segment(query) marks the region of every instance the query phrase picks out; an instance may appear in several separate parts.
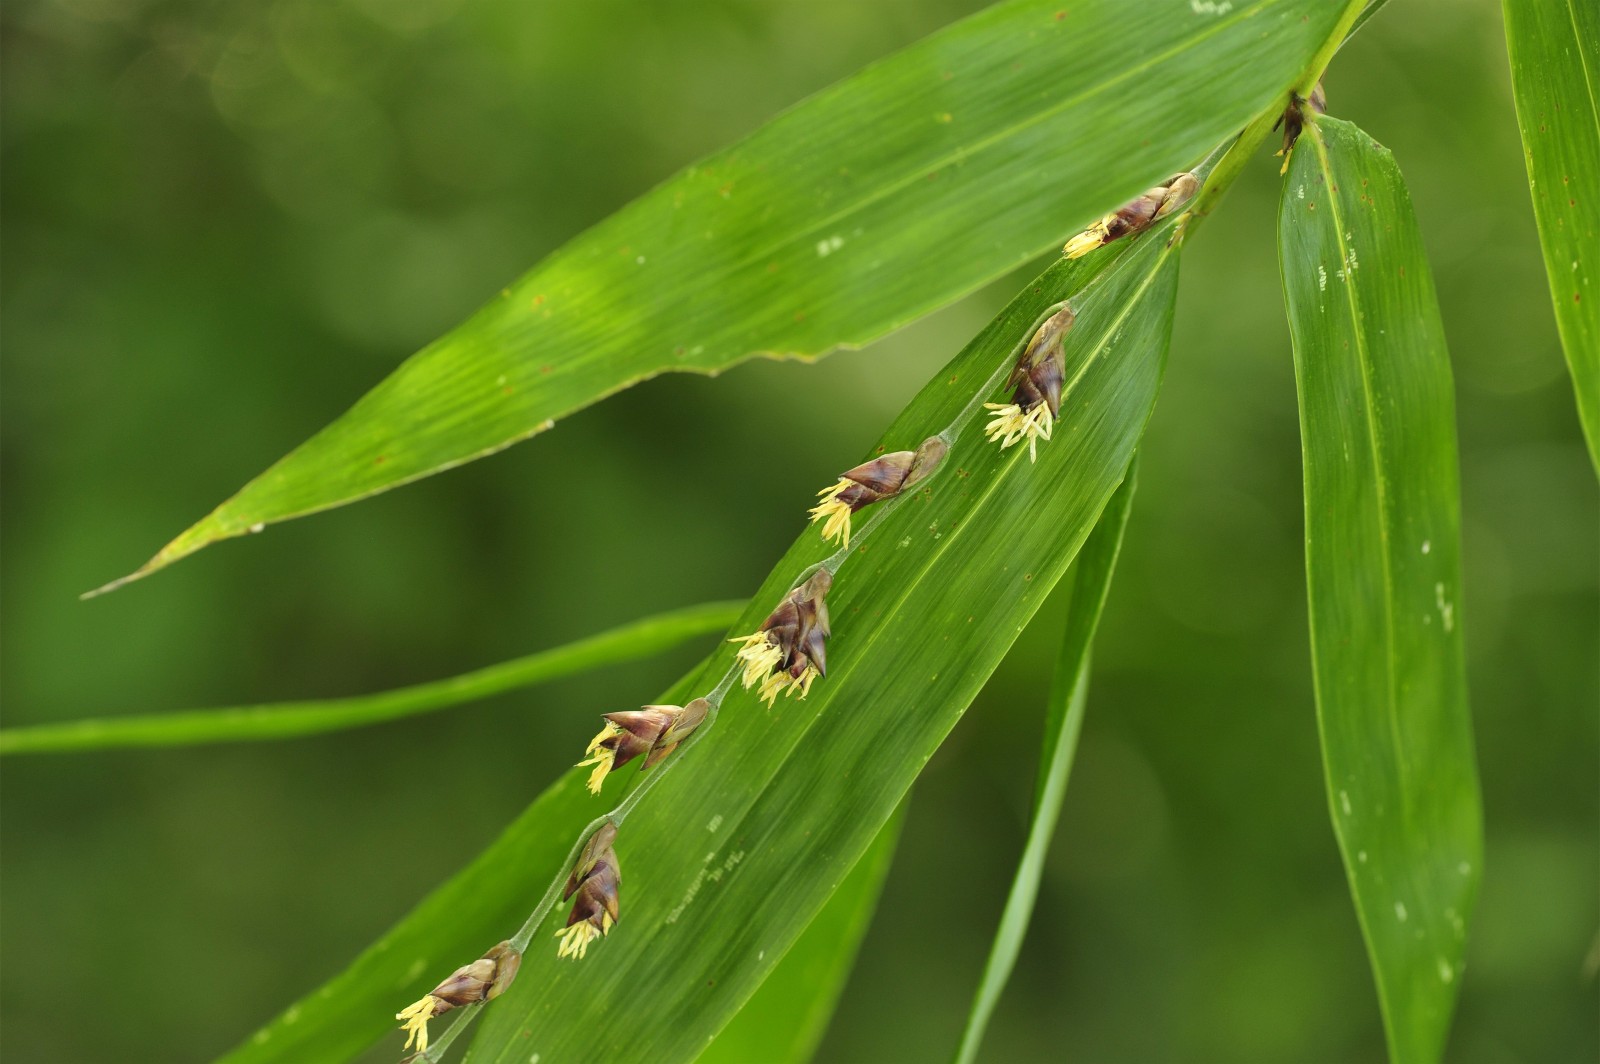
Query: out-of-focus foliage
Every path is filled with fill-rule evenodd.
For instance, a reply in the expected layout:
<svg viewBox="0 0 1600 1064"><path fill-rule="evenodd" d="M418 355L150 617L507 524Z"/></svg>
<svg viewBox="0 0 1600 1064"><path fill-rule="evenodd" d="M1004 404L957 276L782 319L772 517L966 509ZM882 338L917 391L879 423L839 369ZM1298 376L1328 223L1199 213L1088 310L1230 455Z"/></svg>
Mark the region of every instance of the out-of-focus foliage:
<svg viewBox="0 0 1600 1064"><path fill-rule="evenodd" d="M8 726L129 710L357 693L453 673L690 602L747 595L797 529L810 493L845 466L1018 285L1005 282L858 356L656 381L569 420L542 442L272 536L86 605L71 596L125 564L129 543L154 542L341 411L349 399L548 250L692 159L731 141L791 102L973 9L977 2L529 4L507 0L282 0L234 5L17 0L3 8L3 341L2 697ZM1277 166L1262 158L1187 251L1172 363L1144 451L1140 497L1097 643L1094 700L1028 943L986 1039L984 1059L1046 1059L1071 1043L1084 1059L1376 1059L1383 1038L1321 791L1304 624L1298 431L1273 239ZM453 716L277 747L123 753L7 764L0 784L3 878L0 1058L75 1061L208 1058L345 962L494 837L592 735L594 713L636 705L698 656L687 650ZM1404 153L1456 370L1461 435L1468 660L1487 814L1485 879L1450 1051L1458 1062L1593 1059L1600 1051L1582 965L1596 926L1596 530L1600 517L1549 310L1494 3L1390 3L1336 59L1327 83L1336 111ZM1058 628L1042 615L922 777L887 889L822 1058L939 1059L954 1047L1024 835L1038 718ZM215 974L174 994L160 977L199 963ZM782 469L766 441L808 440ZM446 799L478 780L470 808Z"/></svg>
<svg viewBox="0 0 1600 1064"><path fill-rule="evenodd" d="M1579 0L1504 0L1503 6L1512 79L1533 202L1558 329L1577 395L1577 404L1596 471L1600 473L1600 295L1593 282L1600 265L1600 196L1593 191L1600 186L1600 25L1600 5Z"/></svg>

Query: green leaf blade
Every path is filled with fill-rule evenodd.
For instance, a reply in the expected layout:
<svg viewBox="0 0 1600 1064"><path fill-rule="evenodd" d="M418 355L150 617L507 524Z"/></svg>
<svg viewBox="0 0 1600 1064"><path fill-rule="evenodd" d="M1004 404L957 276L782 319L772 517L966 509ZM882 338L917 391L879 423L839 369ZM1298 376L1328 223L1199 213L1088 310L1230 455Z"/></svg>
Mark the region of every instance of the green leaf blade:
<svg viewBox="0 0 1600 1064"><path fill-rule="evenodd" d="M986 1027L1019 955L1041 882L1046 854L1057 823L1077 745L1086 706L1091 647L1119 553L1135 487L1135 472L1132 466L1074 563L1069 611L1047 705L1033 813L1025 845L956 1056L957 1064L968 1064L975 1059Z"/></svg>
<svg viewBox="0 0 1600 1064"><path fill-rule="evenodd" d="M892 722L857 718L855 696L829 716L836 735L850 740L849 761L893 768L894 778L852 767L832 749L796 752L849 669L839 637L830 644L830 674L803 703L784 702L770 712L749 694L735 692L704 739L680 752L711 765L686 763L634 812L618 845L626 867L626 909L617 929L580 964L556 963L551 921L536 932L518 978L503 997L483 1008L482 1036L508 1039L512 1058L542 1051L521 1035L522 1010L535 1009L528 1031L559 1033L579 1060L604 1051L618 1059L691 1060L758 987L865 851L915 775L1068 563L1121 477L1151 409L1164 362L1176 279L1176 256L1158 231L1116 257L1120 248L1052 267L1026 289L896 420L885 440L918 439L949 421L1009 362L1041 311L1113 269L1075 334L1086 339L1071 366L1085 372L1063 400L1063 419L1034 470L1018 449L1000 454L971 423L944 465L856 553L890 563L889 587L903 568L924 569L908 552L864 549L896 543L897 524L926 542L943 543L977 482L992 499L1000 486L1004 513L989 516L984 543L969 542L950 570L964 573L969 556L1003 571L1008 524L1021 520L1022 549L1039 563L984 598L991 611L982 625L959 619L961 640L982 648L973 667L945 672L936 714L924 720L921 696ZM399 1043L392 1016L454 968L510 934L561 870L581 829L613 804L586 794L576 769L552 786L482 855L423 902L333 980L297 1002L223 1059L229 1064L347 1059L388 1032ZM784 832L798 836L799 867L767 869L767 877L797 876L807 890L742 883L741 897L780 904L781 916L719 924L714 908L742 870L787 853ZM798 573L826 552L809 528L747 607L734 631L752 630ZM833 597L836 632L863 625L874 655L912 653L915 631L884 641L882 608ZM665 935L737 965L706 989L715 1007L680 1008L704 981L658 944ZM641 1032L617 1029L604 1016L617 989L655 988L642 1004L655 1020ZM705 689L730 659L725 649L658 700L680 704ZM822 773L774 795L769 782L792 758L825 766ZM830 802L826 787L865 778L873 787L848 807ZM929 647L907 675L887 677L900 689L923 670ZM595 996L595 977L609 974L611 989ZM746 848L730 867L730 842ZM885 731L912 739L883 745ZM862 704L878 705L869 689ZM541 1021L553 1015L563 1030Z"/></svg>
<svg viewBox="0 0 1600 1064"><path fill-rule="evenodd" d="M1428 264L1403 180L1389 153L1349 123L1323 117L1306 128L1284 183L1279 220L1280 257L1294 347L1305 467L1308 583L1319 728L1333 822L1374 971L1394 1064L1420 1064L1441 1058L1460 980L1465 938L1481 875L1481 813L1463 663L1460 568L1460 513L1452 386L1444 336Z"/></svg>
<svg viewBox="0 0 1600 1064"><path fill-rule="evenodd" d="M100 590L146 575L218 540L363 498L485 455L551 427L557 419L650 376L675 371L714 373L756 355L808 358L870 342L1017 266L1153 182L1187 166L1285 93L1341 22L1341 6L1311 0L1264 0L1235 6L1166 5L1141 12L1135 33L1119 0L1090 0L1063 10L1051 0L1014 0L981 12L801 103L728 150L689 168L560 249L457 329L416 354L346 413L165 547L139 571Z"/></svg>
<svg viewBox="0 0 1600 1064"><path fill-rule="evenodd" d="M1081 302L1068 353L1070 387L1055 434L1032 466L1020 448L1005 453L983 440L981 419L966 423L939 472L887 514L870 541L856 542L828 597L834 632L828 648L829 672L805 700L766 709L749 693L733 692L713 729L629 817L615 844L627 877L625 908L616 930L577 967L556 959L548 922L525 959L519 981L485 1013L469 1062L586 1059L659 1063L692 1059L763 978L870 842L932 753L1076 554L1125 472L1153 405L1164 362L1176 282L1176 256L1158 233L1136 244ZM1078 288L1094 264L1068 263L1049 269L922 392L882 441L888 449L916 445L1010 362L1043 311ZM805 568L823 554L813 532L801 539L757 595L742 628L751 631ZM695 690L710 689L730 663L723 654L698 678ZM628 1001L628 1023L614 1021L615 1002Z"/></svg>
<svg viewBox="0 0 1600 1064"><path fill-rule="evenodd" d="M789 950L771 974L697 1060L695 1064L806 1064L825 1032L870 921L892 861L904 815L903 805Z"/></svg>
<svg viewBox="0 0 1600 1064"><path fill-rule="evenodd" d="M92 719L0 730L0 755L67 752L138 747L171 747L220 742L279 740L371 725L438 710L606 666L648 657L695 637L725 630L743 611L743 602L713 602L655 615L567 644L449 678L368 695L146 715Z"/></svg>
<svg viewBox="0 0 1600 1064"><path fill-rule="evenodd" d="M1592 463L1600 475L1600 289L1592 283L1600 267L1600 143L1600 6L1586 0L1504 0L1503 9L1513 89L1537 225L1559 333L1576 393L1577 404Z"/></svg>

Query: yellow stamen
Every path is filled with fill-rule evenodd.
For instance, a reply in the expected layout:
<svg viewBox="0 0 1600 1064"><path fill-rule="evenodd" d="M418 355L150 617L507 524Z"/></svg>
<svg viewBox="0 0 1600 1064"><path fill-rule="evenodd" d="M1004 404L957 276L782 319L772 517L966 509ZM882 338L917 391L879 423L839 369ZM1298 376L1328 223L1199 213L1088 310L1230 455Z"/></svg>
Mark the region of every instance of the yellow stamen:
<svg viewBox="0 0 1600 1064"><path fill-rule="evenodd" d="M770 707L774 705L780 693L792 683L791 679L786 671L779 671L771 674L763 681L758 692L758 697Z"/></svg>
<svg viewBox="0 0 1600 1064"><path fill-rule="evenodd" d="M557 952L559 957L583 958L590 943L608 933L614 922L609 913L601 913L602 927L597 927L589 921L585 920L557 931L555 936L562 940Z"/></svg>
<svg viewBox="0 0 1600 1064"><path fill-rule="evenodd" d="M811 685L820 674L813 666L807 665L799 677L793 677L786 671L775 672L764 681L758 693L760 698L768 703L769 707L774 705L779 695L794 696L797 692L802 700L808 696Z"/></svg>
<svg viewBox="0 0 1600 1064"><path fill-rule="evenodd" d="M1063 251L1066 258L1073 259L1083 256L1105 244L1109 235L1109 221L1112 216L1108 216L1071 238L1064 247Z"/></svg>
<svg viewBox="0 0 1600 1064"><path fill-rule="evenodd" d="M402 1028L408 1035L404 1048L409 1051L414 1045L418 1052L426 1051L429 1041L427 1026L429 1021L435 1014L436 1006L444 1003L430 994L397 1013L395 1018L402 1021Z"/></svg>
<svg viewBox="0 0 1600 1064"><path fill-rule="evenodd" d="M851 509L848 504L840 501L837 496L855 483L842 477L836 484L817 493L822 497L818 505L808 511L812 516L812 522L825 521L822 532L824 540L839 539L843 547L848 548L851 529Z"/></svg>
<svg viewBox="0 0 1600 1064"><path fill-rule="evenodd" d="M591 794L599 794L604 780L614 766L615 750L601 745L604 741L623 732L620 728L608 721L602 730L591 742L586 749L586 754L593 755L578 763L576 767L595 766L586 785Z"/></svg>
<svg viewBox="0 0 1600 1064"><path fill-rule="evenodd" d="M766 680L781 661L783 655L781 649L769 641L764 631L728 641L743 644L735 659L743 663L742 686L747 689Z"/></svg>
<svg viewBox="0 0 1600 1064"><path fill-rule="evenodd" d="M1038 439L1050 440L1053 430L1054 419L1050 414L1047 406L1041 403L1024 413L1018 404L985 403L985 408L994 411L991 422L984 427L985 434L990 441L999 441L1002 449L1006 449L1024 440L1028 442L1031 463L1036 460Z"/></svg>

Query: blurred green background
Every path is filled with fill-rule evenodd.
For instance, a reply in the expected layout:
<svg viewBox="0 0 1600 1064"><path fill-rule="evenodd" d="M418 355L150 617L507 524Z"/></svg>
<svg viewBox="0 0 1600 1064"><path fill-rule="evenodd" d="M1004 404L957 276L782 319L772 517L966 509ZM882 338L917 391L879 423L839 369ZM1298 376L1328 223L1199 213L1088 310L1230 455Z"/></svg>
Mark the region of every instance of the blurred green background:
<svg viewBox="0 0 1600 1064"><path fill-rule="evenodd" d="M3 10L3 681L7 724L368 691L464 671L676 605L748 594L801 525L807 503L1021 283L1012 277L873 347L813 365L753 363L717 379L661 378L590 409L536 442L374 500L216 548L118 594L84 603L75 594L128 570L544 254L678 168L823 85L979 6L975 0L706 0L691 4L509 0L9 0ZM1085 735L1027 947L985 1044L987 1061L1378 1062L1378 1010L1323 801L1305 633L1297 414L1275 254L1276 163L1262 157L1186 255L1177 333L1119 574L1101 631ZM649 700L710 645L430 718L289 743L7 760L1 768L0 1057L16 1062L193 1061L215 1056L343 963L482 846L582 748L599 713ZM1464 484L1468 652L1487 819L1487 868L1449 1059L1482 1064L1600 1060L1592 953L1600 923L1600 615L1596 483L1583 452L1540 266L1496 3L1396 0L1337 58L1327 80L1332 107L1392 148L1406 173L1432 257L1456 371ZM1021 843L1060 602L1027 632L923 777L876 921L819 1060L939 1061L953 1049ZM782 476L768 460L770 438L809 440Z"/></svg>

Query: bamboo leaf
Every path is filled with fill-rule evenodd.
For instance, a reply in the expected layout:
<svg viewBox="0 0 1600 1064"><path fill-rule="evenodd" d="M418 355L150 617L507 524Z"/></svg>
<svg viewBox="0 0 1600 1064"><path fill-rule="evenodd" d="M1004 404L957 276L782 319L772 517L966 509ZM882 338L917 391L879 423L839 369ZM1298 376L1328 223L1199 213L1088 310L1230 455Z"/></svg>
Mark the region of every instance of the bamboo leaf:
<svg viewBox="0 0 1600 1064"><path fill-rule="evenodd" d="M890 867L903 818L902 806L760 987L695 1062L701 1064L803 1064L810 1060L824 1033L846 981Z"/></svg>
<svg viewBox="0 0 1600 1064"><path fill-rule="evenodd" d="M724 630L743 611L743 602L713 602L659 614L575 642L445 679L367 695L148 715L93 719L0 730L0 754L71 752L113 748L193 745L202 743L286 739L370 725L434 711L610 665L645 658L696 637Z"/></svg>
<svg viewBox="0 0 1600 1064"><path fill-rule="evenodd" d="M1431 275L1404 183L1389 153L1349 123L1323 117L1309 126L1295 150L1280 202L1279 245L1299 393L1305 470L1308 583L1317 710L1332 819L1375 975L1391 1060L1398 1064L1438 1061L1442 1053L1460 980L1466 928L1477 894L1481 864L1481 815L1463 665L1459 489L1450 367Z"/></svg>
<svg viewBox="0 0 1600 1064"><path fill-rule="evenodd" d="M1057 264L1035 281L918 396L880 442L885 450L907 447L948 427L954 443L934 476L881 513L871 539L857 537L827 596L834 622L826 676L804 701L767 709L750 693L732 693L712 729L629 815L614 844L629 881L618 929L577 966L557 958L547 920L514 985L487 1010L469 1062L600 1060L668 1064L693 1058L760 982L870 842L935 749L1071 561L1123 477L1155 400L1169 336L1178 258L1159 233L1142 239L1075 302L1078 323L1066 337L1067 383L1054 439L1040 448L1034 465L1022 446L1006 452L985 440L980 419L968 417L976 400L997 397L1019 349L1050 307L1079 290L1094 260ZM769 577L738 630L750 631L823 553L814 531L801 539ZM731 665L727 652L708 661L692 689L709 692Z"/></svg>
<svg viewBox="0 0 1600 1064"><path fill-rule="evenodd" d="M935 476L889 510L869 541L859 537L830 597L835 620L829 672L805 700L768 710L750 694L732 693L711 730L692 736L681 766L633 813L617 843L628 873L627 906L617 929L578 966L557 965L553 941L539 934L510 990L488 1006L475 1058L500 1046L516 1059L690 1060L701 1051L760 984L871 842L916 774L1068 564L1121 478L1154 402L1170 328L1178 256L1157 230L1109 264L1117 249L1051 267L1024 290L904 411L883 437L886 445L923 439L993 392L1044 309L1071 296L1079 308L1058 432L1030 466L1020 448L1002 453L968 422ZM346 1059L393 1027L393 1012L511 931L569 859L572 840L607 804L586 794L573 770L537 800L489 850L418 906L344 972L296 1003L224 1059L229 1064ZM793 579L826 551L809 528L769 577L734 631L752 630ZM679 705L707 687L730 661L726 647L660 699ZM610 1003L626 999L637 1022L617 1023Z"/></svg>
<svg viewBox="0 0 1600 1064"><path fill-rule="evenodd" d="M1592 462L1600 474L1600 289L1591 283L1600 269L1600 167L1600 7L1591 0L1504 0L1503 8L1514 95L1537 224L1559 333L1576 392L1578 407Z"/></svg>
<svg viewBox="0 0 1600 1064"><path fill-rule="evenodd" d="M985 1029L1018 957L1038 893L1048 848L1059 817L1085 711L1092 643L1120 549L1135 486L1135 470L1131 466L1127 477L1114 496L1078 556L1068 579L1072 582L1070 602L1060 651L1047 702L1033 815L1025 845L955 1059L960 1064L975 1060Z"/></svg>
<svg viewBox="0 0 1600 1064"><path fill-rule="evenodd" d="M1010 0L968 18L806 100L732 147L682 172L555 252L462 325L415 355L341 417L163 548L144 568L99 590L145 575L216 541L362 498L493 452L551 427L557 419L648 377L671 371L714 373L754 356L811 358L871 341L1021 264L1161 177L1183 168L1283 97L1312 57L1336 42L1347 5L1318 0L1149 5L1132 20L1122 0Z"/></svg>

